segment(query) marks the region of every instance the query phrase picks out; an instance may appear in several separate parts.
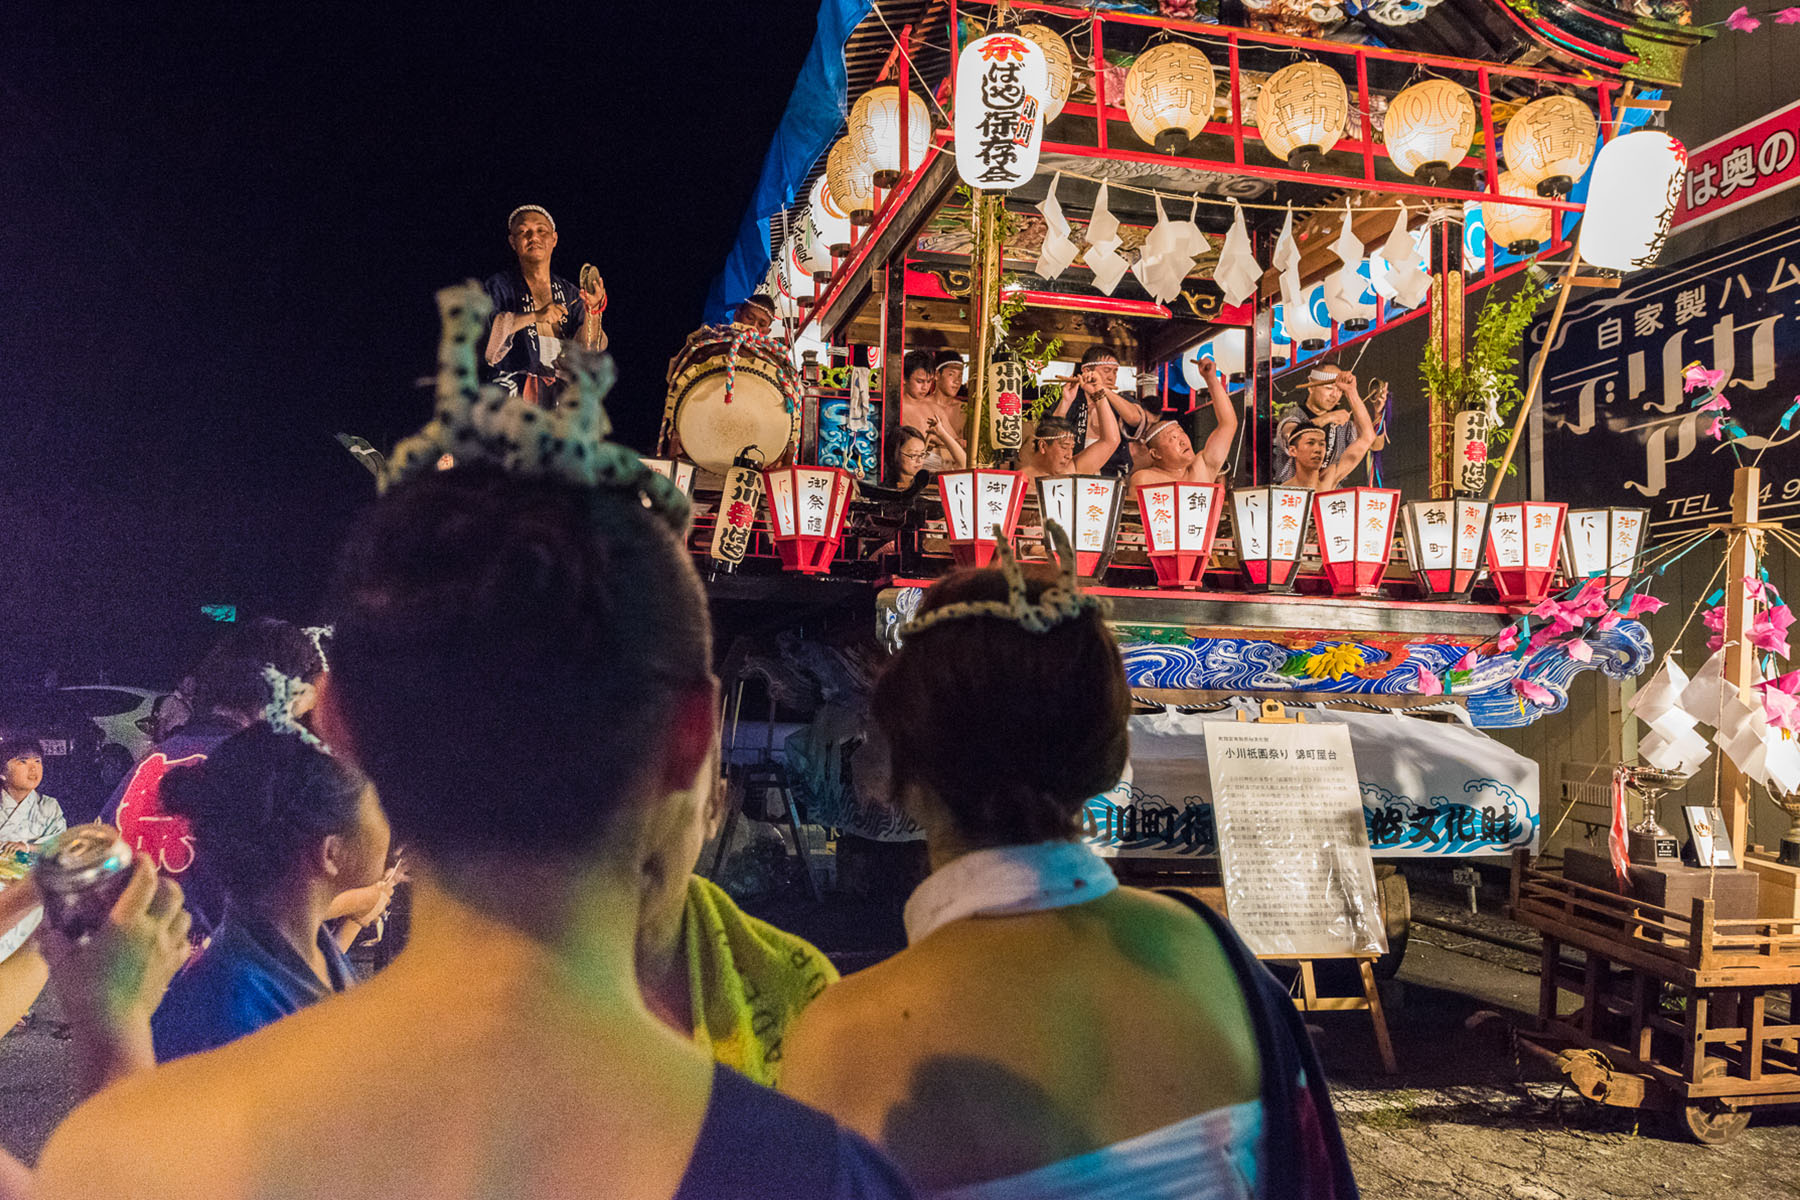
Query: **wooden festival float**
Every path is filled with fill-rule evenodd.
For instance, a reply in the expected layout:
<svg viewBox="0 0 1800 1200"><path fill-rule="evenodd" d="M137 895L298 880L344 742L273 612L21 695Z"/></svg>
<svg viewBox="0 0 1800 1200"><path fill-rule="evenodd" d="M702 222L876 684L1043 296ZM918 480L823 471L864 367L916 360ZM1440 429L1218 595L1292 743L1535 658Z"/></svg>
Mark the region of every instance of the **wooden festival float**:
<svg viewBox="0 0 1800 1200"><path fill-rule="evenodd" d="M1572 512L1553 498L1503 496L1504 467L1487 482L1488 422L1450 395L1396 396L1387 436L1429 440L1429 478L1412 490L1359 486L1318 494L1270 485L1269 437L1275 381L1341 348L1417 319L1446 363L1462 363L1465 296L1549 266L1558 317L1571 287L1617 285L1617 271L1575 244L1598 153L1666 107L1695 31L1680 0L1621 9L1575 0L1516 7L1499 0L1067 4L973 0L826 1L814 48L713 301L715 314L756 290L774 295L782 322L770 339L721 325L696 335L671 373L664 470L690 475L699 513L691 543L731 650L727 686L737 705L752 677L800 709L854 693L936 575L992 557L996 522L1025 557L1040 556L1046 511L1070 530L1088 587L1109 597L1130 681L1149 706L1274 700L1379 709L1458 708L1476 730L1519 727L1563 711L1578 673L1637 676L1654 657L1631 600L1654 561L1641 509ZM1096 475L1027 481L1011 468L1046 359L1067 362L1104 345L1172 415L1207 408L1195 362L1213 358L1241 415L1238 448L1220 481L1140 489ZM972 466L905 493L880 482L899 428L902 354L948 346L968 355ZM1470 804L1376 799L1366 813L1377 857L1503 855L1538 843L1536 795L1506 799L1500 822ZM1103 830L1130 863L1203 858L1215 850L1191 803ZM1593 611L1547 636L1532 612L1585 595ZM1405 885L1388 871L1380 888L1390 934L1404 931Z"/></svg>

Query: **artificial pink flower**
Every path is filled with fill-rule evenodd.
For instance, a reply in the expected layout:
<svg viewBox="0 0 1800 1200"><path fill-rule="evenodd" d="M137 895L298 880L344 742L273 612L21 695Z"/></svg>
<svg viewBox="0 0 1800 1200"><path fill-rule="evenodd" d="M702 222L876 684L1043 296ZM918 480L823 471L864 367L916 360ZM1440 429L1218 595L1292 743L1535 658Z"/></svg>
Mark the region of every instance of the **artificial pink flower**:
<svg viewBox="0 0 1800 1200"><path fill-rule="evenodd" d="M1745 576L1743 580L1746 596L1753 600L1763 600L1767 590L1767 584L1756 576Z"/></svg>
<svg viewBox="0 0 1800 1200"><path fill-rule="evenodd" d="M1800 670L1754 685L1761 691L1765 716L1769 725L1793 732L1800 723L1800 698L1795 695L1800 689Z"/></svg>
<svg viewBox="0 0 1800 1200"><path fill-rule="evenodd" d="M1633 595L1628 601L1624 615L1629 618L1634 618L1640 615L1651 614L1665 606L1665 602L1647 593L1639 593Z"/></svg>
<svg viewBox="0 0 1800 1200"><path fill-rule="evenodd" d="M1775 23L1788 24L1800 24L1800 7L1792 7L1778 11L1774 16Z"/></svg>
<svg viewBox="0 0 1800 1200"><path fill-rule="evenodd" d="M1716 632L1723 631L1726 613L1722 604L1706 611L1702 618L1705 627Z"/></svg>
<svg viewBox="0 0 1800 1200"><path fill-rule="evenodd" d="M1716 440L1723 440L1725 425L1723 417L1715 417L1707 429L1707 436Z"/></svg>
<svg viewBox="0 0 1800 1200"><path fill-rule="evenodd" d="M1724 640L1722 635L1716 635L1708 639L1707 646L1709 652L1716 652L1723 648Z"/></svg>
<svg viewBox="0 0 1800 1200"><path fill-rule="evenodd" d="M1617 626L1622 618L1618 611L1609 611L1601 616L1596 627L1601 631L1609 630Z"/></svg>
<svg viewBox="0 0 1800 1200"><path fill-rule="evenodd" d="M1712 389L1716 388L1724 381L1724 372L1720 370L1708 370L1701 367L1697 362L1688 365L1683 372L1684 393L1690 393L1701 388Z"/></svg>
<svg viewBox="0 0 1800 1200"><path fill-rule="evenodd" d="M1574 661L1584 663L1590 662L1594 656L1589 644L1583 639L1577 638L1570 641L1567 645L1567 650L1570 658Z"/></svg>
<svg viewBox="0 0 1800 1200"><path fill-rule="evenodd" d="M1787 658L1790 652L1784 631L1777 630L1767 618L1767 613L1758 616L1753 622L1746 635L1747 642L1758 650Z"/></svg>
<svg viewBox="0 0 1800 1200"><path fill-rule="evenodd" d="M1768 608L1763 615L1771 627L1780 633L1785 634L1795 621L1795 616L1785 602Z"/></svg>
<svg viewBox="0 0 1800 1200"><path fill-rule="evenodd" d="M1542 707L1550 707L1554 705L1554 697L1550 691L1542 685L1519 677L1512 682L1512 688L1522 697Z"/></svg>
<svg viewBox="0 0 1800 1200"><path fill-rule="evenodd" d="M1715 394L1712 398L1699 405L1696 411L1704 412L1709 411L1726 412L1730 410L1730 402L1721 394Z"/></svg>
<svg viewBox="0 0 1800 1200"><path fill-rule="evenodd" d="M1441 679L1433 672L1421 665L1417 670L1419 681L1419 693L1428 696L1434 696L1443 694L1444 690Z"/></svg>
<svg viewBox="0 0 1800 1200"><path fill-rule="evenodd" d="M1609 605L1602 582L1598 578L1589 581L1572 605L1577 616L1584 618L1597 617L1608 611Z"/></svg>
<svg viewBox="0 0 1800 1200"><path fill-rule="evenodd" d="M1452 669L1456 671L1472 671L1477 667L1478 657L1476 650L1471 649L1460 659Z"/></svg>
<svg viewBox="0 0 1800 1200"><path fill-rule="evenodd" d="M1727 17L1725 23L1727 27L1735 31L1744 32L1752 32L1759 28L1761 23L1757 18L1750 16L1746 7L1740 6Z"/></svg>
<svg viewBox="0 0 1800 1200"><path fill-rule="evenodd" d="M1534 652L1549 644L1567 630L1557 628L1553 625L1545 625L1532 634L1528 644L1528 649Z"/></svg>
<svg viewBox="0 0 1800 1200"><path fill-rule="evenodd" d="M1500 652L1510 652L1518 648L1519 630L1516 624L1508 627L1499 634L1496 642L1497 648Z"/></svg>
<svg viewBox="0 0 1800 1200"><path fill-rule="evenodd" d="M1563 602L1553 597L1547 597L1531 610L1531 615L1542 620L1549 620L1558 617L1563 611Z"/></svg>

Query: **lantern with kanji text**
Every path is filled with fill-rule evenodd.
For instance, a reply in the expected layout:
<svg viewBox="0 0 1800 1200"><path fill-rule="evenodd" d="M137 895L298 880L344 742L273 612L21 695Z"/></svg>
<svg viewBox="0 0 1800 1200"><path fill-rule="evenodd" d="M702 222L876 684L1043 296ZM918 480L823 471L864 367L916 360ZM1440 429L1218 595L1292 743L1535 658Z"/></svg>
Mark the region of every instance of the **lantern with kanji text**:
<svg viewBox="0 0 1800 1200"><path fill-rule="evenodd" d="M854 478L847 470L825 466L788 466L763 470L771 537L785 569L810 574L827 572L841 540L844 517L854 485Z"/></svg>
<svg viewBox="0 0 1800 1200"><path fill-rule="evenodd" d="M1031 180L1037 167L1051 89L1046 53L1038 43L1011 30L1001 30L976 39L963 48L957 59L954 114L956 164L961 181L977 190L1008 191Z"/></svg>
<svg viewBox="0 0 1800 1200"><path fill-rule="evenodd" d="M1535 603L1547 595L1555 573L1567 506L1560 502L1506 502L1492 505L1486 544L1486 555L1490 578L1502 603Z"/></svg>
<svg viewBox="0 0 1800 1200"><path fill-rule="evenodd" d="M1309 517L1310 488L1271 486L1231 489L1234 543L1247 588L1254 591L1293 592Z"/></svg>
<svg viewBox="0 0 1800 1200"><path fill-rule="evenodd" d="M1077 576L1086 580L1097 579L1109 566L1116 544L1116 534L1125 488L1124 480L1114 477L1093 475L1041 476L1035 483L1041 515L1047 521L1054 521L1064 529L1075 552ZM1045 545L1050 548L1049 533L1045 530Z"/></svg>
<svg viewBox="0 0 1800 1200"><path fill-rule="evenodd" d="M1146 540L1146 548L1160 587L1200 588L1224 503L1224 485L1214 482L1173 481L1164 483L1137 485L1136 494Z"/></svg>
<svg viewBox="0 0 1800 1200"><path fill-rule="evenodd" d="M969 469L941 472L937 477L949 541L955 561L962 566L984 567L991 560L996 548L995 527L999 525L1002 536L1010 540L1016 528L1025 495L1023 472L994 469Z"/></svg>
<svg viewBox="0 0 1800 1200"><path fill-rule="evenodd" d="M694 484L696 465L687 459L643 457L640 461L649 469L674 483L677 488L691 499L694 493Z"/></svg>
<svg viewBox="0 0 1800 1200"><path fill-rule="evenodd" d="M1217 79L1209 59L1196 47L1185 42L1169 41L1152 46L1134 60L1124 82L1122 102L1136 135L1161 153L1178 154L1184 152L1192 138L1199 135L1213 115Z"/></svg>
<svg viewBox="0 0 1800 1200"><path fill-rule="evenodd" d="M1335 595L1373 595L1380 589L1391 553L1393 531L1400 498L1399 490L1355 487L1314 493L1312 506L1314 531L1318 543L1323 571Z"/></svg>
<svg viewBox="0 0 1800 1200"><path fill-rule="evenodd" d="M1414 501L1405 505L1405 545L1408 561L1425 599L1467 599L1480 570L1489 506L1485 499L1443 499Z"/></svg>
<svg viewBox="0 0 1800 1200"><path fill-rule="evenodd" d="M1621 598L1634 575L1642 550L1650 512L1646 508L1611 507L1600 509L1580 509L1567 512L1563 540L1563 567L1571 583L1587 579L1598 579L1605 585L1608 598L1614 600Z"/></svg>
<svg viewBox="0 0 1800 1200"><path fill-rule="evenodd" d="M1278 70L1265 81L1257 96L1255 110L1258 133L1269 152L1292 168L1308 171L1319 164L1340 139L1349 113L1349 97L1344 81L1335 71L1316 61L1300 61Z"/></svg>

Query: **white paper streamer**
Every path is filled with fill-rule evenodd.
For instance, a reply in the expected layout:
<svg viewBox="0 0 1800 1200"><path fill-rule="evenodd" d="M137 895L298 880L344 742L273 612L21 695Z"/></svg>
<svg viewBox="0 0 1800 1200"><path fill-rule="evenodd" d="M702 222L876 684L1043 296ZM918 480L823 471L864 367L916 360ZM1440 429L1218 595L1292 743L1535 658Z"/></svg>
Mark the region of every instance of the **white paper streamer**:
<svg viewBox="0 0 1800 1200"><path fill-rule="evenodd" d="M1234 218L1223 244L1219 260L1214 272L1214 279L1223 293L1225 304L1233 306L1240 305L1253 295L1263 272L1254 258L1243 212L1240 205L1233 202Z"/></svg>

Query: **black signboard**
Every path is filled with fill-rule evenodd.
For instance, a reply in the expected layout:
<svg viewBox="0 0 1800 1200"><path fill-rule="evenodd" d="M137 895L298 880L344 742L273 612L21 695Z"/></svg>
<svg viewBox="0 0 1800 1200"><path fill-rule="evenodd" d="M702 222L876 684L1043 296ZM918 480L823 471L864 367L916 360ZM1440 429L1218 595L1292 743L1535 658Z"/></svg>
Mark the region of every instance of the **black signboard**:
<svg viewBox="0 0 1800 1200"><path fill-rule="evenodd" d="M1545 369L1543 392L1545 496L1581 507L1623 505L1651 508L1653 525L1665 530L1714 522L1728 515L1736 459L1730 445L1709 433L1718 413L1697 411L1683 388L1683 371L1689 362L1724 372L1729 414L1747 434L1733 443L1744 462L1762 467L1761 516L1778 520L1800 511L1800 420L1786 433L1778 426L1800 389L1800 220L1793 220L1666 268L1633 275L1617 291L1576 293ZM1546 324L1540 321L1530 336L1541 343Z"/></svg>

